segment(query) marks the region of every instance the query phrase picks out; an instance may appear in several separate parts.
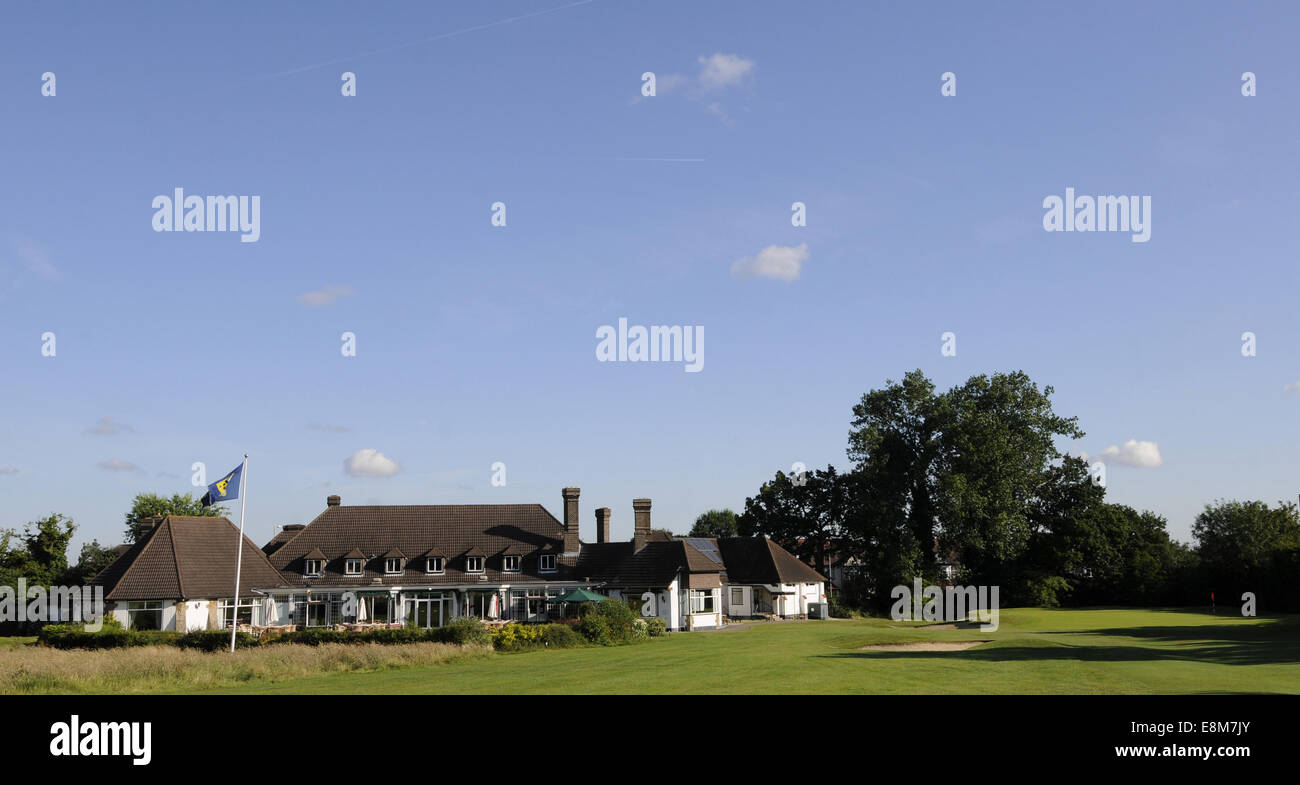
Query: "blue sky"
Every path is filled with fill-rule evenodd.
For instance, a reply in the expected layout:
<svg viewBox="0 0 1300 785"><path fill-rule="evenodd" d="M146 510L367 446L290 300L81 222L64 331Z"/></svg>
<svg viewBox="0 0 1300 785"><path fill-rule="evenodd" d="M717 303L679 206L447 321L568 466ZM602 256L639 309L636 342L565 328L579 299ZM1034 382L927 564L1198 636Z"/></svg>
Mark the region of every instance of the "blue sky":
<svg viewBox="0 0 1300 785"><path fill-rule="evenodd" d="M1057 411L1078 417L1088 437L1062 446L1096 455L1132 440L1155 443L1160 465L1108 463L1109 499L1167 515L1173 535L1187 539L1195 512L1214 498L1294 498L1300 349L1296 346L1298 73L1292 41L1300 10L1284 4L1097 3L1062 9L1033 4L685 3L520 1L430 4L225 4L220 15L174 4L6 4L0 42L0 526L17 526L55 510L75 518L82 540L117 542L134 493L188 491L195 460L216 476L250 453L248 531L259 542L281 524L311 520L332 492L348 503L542 503L558 516L561 486L581 485L584 536L592 538L592 508L611 506L615 537L630 536L632 497L652 497L654 525L685 531L699 511L742 502L792 462L842 467L851 407L862 393L919 366L944 389L976 373L1021 369L1054 388ZM261 240L245 244L233 233L153 232L151 200L179 186L188 193L260 195ZM704 371L686 374L680 363L597 363L595 329L623 317L631 323L705 327ZM1065 191L1152 197L1151 241L1134 244L1126 233L1046 233L1041 201ZM737 260L807 244L795 280L732 274ZM401 466L391 477L350 477L344 461L368 448ZM957 333L957 356L940 356L942 332ZM791 226L791 202L807 204L807 227ZM940 74L956 73L957 96L940 96ZM357 357L340 355L342 332L357 334ZM357 96L340 95L342 72L357 74ZM1258 95L1241 96L1242 72L1257 74ZM1241 356L1242 332L1257 334L1257 356ZM656 72L658 95L640 95L644 71ZM507 226L490 225L494 201L507 204ZM491 486L493 462L507 464L507 486ZM57 356L41 356L43 332L56 333ZM40 94L44 72L56 74L56 96Z"/></svg>

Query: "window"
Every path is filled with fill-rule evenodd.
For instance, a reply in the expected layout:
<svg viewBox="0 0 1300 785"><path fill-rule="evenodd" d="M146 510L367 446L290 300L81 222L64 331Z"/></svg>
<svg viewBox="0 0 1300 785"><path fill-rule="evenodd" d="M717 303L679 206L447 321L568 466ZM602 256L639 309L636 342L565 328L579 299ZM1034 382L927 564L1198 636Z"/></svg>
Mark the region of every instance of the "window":
<svg viewBox="0 0 1300 785"><path fill-rule="evenodd" d="M744 588L734 587L731 590L731 605L736 606L744 605Z"/></svg>
<svg viewBox="0 0 1300 785"><path fill-rule="evenodd" d="M334 593L325 594L293 595L290 600L290 623L311 627L319 627L342 622L342 595Z"/></svg>
<svg viewBox="0 0 1300 785"><path fill-rule="evenodd" d="M262 615L263 601L255 598L240 598L236 612L237 624L245 626L260 626L262 622ZM229 599L219 599L218 604L219 617L221 629L230 629L233 600Z"/></svg>
<svg viewBox="0 0 1300 785"><path fill-rule="evenodd" d="M516 555L505 555L503 561L503 568L505 572L519 572L520 568L520 557Z"/></svg>
<svg viewBox="0 0 1300 785"><path fill-rule="evenodd" d="M426 572L429 574L444 574L444 561L442 557L428 557L426 561Z"/></svg>
<svg viewBox="0 0 1300 785"><path fill-rule="evenodd" d="M309 577L320 576L323 572L324 561L320 559L305 559L304 575Z"/></svg>
<svg viewBox="0 0 1300 785"><path fill-rule="evenodd" d="M711 613L715 611L715 596L712 590L690 590L690 601L691 613Z"/></svg>
<svg viewBox="0 0 1300 785"><path fill-rule="evenodd" d="M357 622L381 624L392 622L390 609L392 605L390 595L386 594L366 594L358 596L358 610L355 618Z"/></svg>
<svg viewBox="0 0 1300 785"><path fill-rule="evenodd" d="M484 557L480 556L469 556L467 559L467 564L466 571L470 573L482 573L484 570Z"/></svg>
<svg viewBox="0 0 1300 785"><path fill-rule="evenodd" d="M353 558L345 560L345 575L359 575L363 574L364 562L362 559Z"/></svg>
<svg viewBox="0 0 1300 785"><path fill-rule="evenodd" d="M512 600L523 600L523 618L516 617L514 621L543 622L549 620L559 620L562 605L553 601L556 597L561 596L562 592L558 589L551 589L531 588L521 592L512 592Z"/></svg>
<svg viewBox="0 0 1300 785"><path fill-rule="evenodd" d="M403 595L406 609L406 624L421 628L429 628L442 626L450 618L450 610L451 600L450 593L442 592L414 592Z"/></svg>
<svg viewBox="0 0 1300 785"><path fill-rule="evenodd" d="M160 630L162 625L162 601L136 601L128 603L128 628L138 630Z"/></svg>
<svg viewBox="0 0 1300 785"><path fill-rule="evenodd" d="M544 554L539 557L539 571L544 572L554 572L556 569L556 556L553 554Z"/></svg>
<svg viewBox="0 0 1300 785"><path fill-rule="evenodd" d="M385 572L388 574L401 574L403 571L403 559L396 557L390 557L385 559Z"/></svg>

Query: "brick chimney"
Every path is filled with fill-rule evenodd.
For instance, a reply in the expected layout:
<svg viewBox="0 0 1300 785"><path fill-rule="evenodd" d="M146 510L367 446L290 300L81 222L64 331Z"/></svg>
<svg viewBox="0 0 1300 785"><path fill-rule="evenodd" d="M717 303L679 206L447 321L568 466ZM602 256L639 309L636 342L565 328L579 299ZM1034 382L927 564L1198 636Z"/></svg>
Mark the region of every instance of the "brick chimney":
<svg viewBox="0 0 1300 785"><path fill-rule="evenodd" d="M633 539L634 551L638 551L645 545L649 538L651 530L651 499L647 498L633 499L634 519L634 535Z"/></svg>
<svg viewBox="0 0 1300 785"><path fill-rule="evenodd" d="M580 489L576 487L568 487L561 490L564 502L564 553L572 555L579 552L579 501Z"/></svg>
<svg viewBox="0 0 1300 785"><path fill-rule="evenodd" d="M159 525L165 516L150 516L140 519L138 526L138 531L141 539Z"/></svg>
<svg viewBox="0 0 1300 785"><path fill-rule="evenodd" d="M596 524L596 539L597 543L605 543L610 542L610 521L612 513L609 507L603 507L595 510Z"/></svg>
<svg viewBox="0 0 1300 785"><path fill-rule="evenodd" d="M327 507L337 507L341 505L341 497L338 495L331 495L327 497Z"/></svg>

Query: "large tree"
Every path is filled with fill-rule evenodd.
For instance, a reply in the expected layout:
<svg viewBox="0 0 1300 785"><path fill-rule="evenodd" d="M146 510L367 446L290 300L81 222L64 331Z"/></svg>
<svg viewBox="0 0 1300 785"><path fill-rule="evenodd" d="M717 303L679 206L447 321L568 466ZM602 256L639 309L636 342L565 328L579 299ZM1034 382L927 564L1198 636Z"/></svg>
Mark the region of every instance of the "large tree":
<svg viewBox="0 0 1300 785"><path fill-rule="evenodd" d="M764 484L757 495L746 499L744 512L737 518L739 536L767 536L825 575L828 553L837 550L848 511L845 480L831 465L824 470L789 475L779 471L772 480Z"/></svg>
<svg viewBox="0 0 1300 785"><path fill-rule="evenodd" d="M918 370L908 373L902 381L865 394L854 408L848 453L865 488L863 497L875 514L905 520L928 565L933 563L937 538L939 553L957 552L965 572L978 583L1009 580L1008 570L1027 550L1035 527L1031 515L1034 503L1056 483L1078 481L1057 471L1064 456L1054 445L1058 437L1083 437L1075 419L1058 416L1051 407L1051 386L1040 389L1024 372L978 375L943 393L936 395L933 384Z"/></svg>
<svg viewBox="0 0 1300 785"><path fill-rule="evenodd" d="M938 450L938 401L933 384L919 369L906 374L901 382L887 381L884 389L870 391L854 406L847 455L854 462L859 486L858 502L863 506L854 517L856 533L864 540L878 539L884 531L892 532L891 538L897 541L900 528L906 527L912 546L923 544L920 557L924 563L932 563L935 555L929 545L934 539L937 521L935 464ZM881 516L888 520L881 526Z"/></svg>
<svg viewBox="0 0 1300 785"><path fill-rule="evenodd" d="M227 513L227 508L220 506L204 507L200 499L190 494L174 494L169 498L165 496L151 493L142 493L135 496L131 510L125 515L126 529L124 535L127 543L137 542L141 533L141 524L146 519L170 515L191 516L220 517Z"/></svg>
<svg viewBox="0 0 1300 785"><path fill-rule="evenodd" d="M21 535L13 530L0 531L0 585L15 586L18 578L24 578L27 584L47 586L58 584L68 568L67 549L76 527L71 520L58 513L28 523Z"/></svg>
<svg viewBox="0 0 1300 785"><path fill-rule="evenodd" d="M980 581L993 582L1007 578L1004 567L1026 551L1033 528L1031 511L1035 501L1055 484L1079 485L1084 478L1055 470L1066 456L1055 447L1057 437L1080 438L1085 434L1077 427L1077 418L1064 418L1053 411L1050 398L1054 388L1047 386L1041 390L1024 372L975 376L944 394L938 407L939 447L936 467L942 548L960 553L963 566Z"/></svg>
<svg viewBox="0 0 1300 785"><path fill-rule="evenodd" d="M688 536L695 537L738 537L737 518L736 513L729 509L713 509L699 515L695 521Z"/></svg>
<svg viewBox="0 0 1300 785"><path fill-rule="evenodd" d="M1219 602L1238 602L1243 592L1255 593L1261 606L1276 610L1300 610L1300 592L1297 588L1296 576L1300 563L1300 514L1295 503L1283 501L1272 507L1261 501L1221 501L1208 505L1196 518L1192 528L1202 569L1201 602L1205 601L1209 592L1215 592Z"/></svg>

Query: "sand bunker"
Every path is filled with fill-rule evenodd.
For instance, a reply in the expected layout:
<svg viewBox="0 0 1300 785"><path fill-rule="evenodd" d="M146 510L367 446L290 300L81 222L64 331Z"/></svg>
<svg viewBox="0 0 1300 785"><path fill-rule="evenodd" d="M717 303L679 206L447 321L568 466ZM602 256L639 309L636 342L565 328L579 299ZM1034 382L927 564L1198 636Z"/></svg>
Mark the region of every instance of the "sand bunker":
<svg viewBox="0 0 1300 785"><path fill-rule="evenodd" d="M860 650L877 651L955 651L969 649L989 641L973 641L935 642L918 642L887 644L878 644L859 647Z"/></svg>

